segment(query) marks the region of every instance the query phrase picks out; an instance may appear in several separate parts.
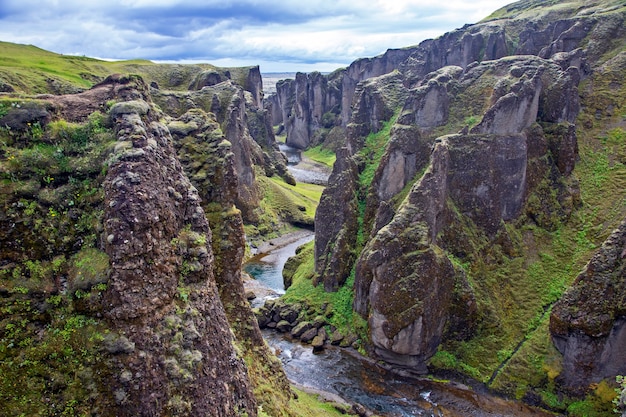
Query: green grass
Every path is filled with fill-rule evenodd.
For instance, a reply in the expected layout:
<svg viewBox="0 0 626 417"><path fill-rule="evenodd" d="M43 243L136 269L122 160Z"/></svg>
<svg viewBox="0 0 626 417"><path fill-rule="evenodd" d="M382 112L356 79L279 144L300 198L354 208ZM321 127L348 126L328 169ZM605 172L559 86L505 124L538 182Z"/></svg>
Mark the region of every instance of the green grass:
<svg viewBox="0 0 626 417"><path fill-rule="evenodd" d="M314 215L322 193L324 188L324 186L314 184L302 183L298 183L294 186L286 183L282 178L275 176L270 178L273 184L274 184L282 190L285 191L290 198L290 200L307 208L307 214Z"/></svg>
<svg viewBox="0 0 626 417"><path fill-rule="evenodd" d="M305 156L309 158L314 161L321 163L331 168L332 168L334 164L336 159L336 155L333 151L328 149L322 148L322 145L318 145L303 152Z"/></svg>
<svg viewBox="0 0 626 417"><path fill-rule="evenodd" d="M375 133L371 133L366 137L364 147L358 152L357 156L365 162L365 168L361 173L359 177L360 184L363 189L367 188L371 183L375 173L378 168L381 159L387 147L387 144L389 140L391 128L395 123L399 115L399 109L397 110L391 120L383 123L382 129Z"/></svg>
<svg viewBox="0 0 626 417"><path fill-rule="evenodd" d="M264 197L268 206L277 213L279 217L304 220L307 219L311 220L314 218L316 209L323 190L323 186L303 183L298 183L294 186L286 183L282 178L276 176L271 178L259 177L259 181L263 186L265 190Z"/></svg>
<svg viewBox="0 0 626 417"><path fill-rule="evenodd" d="M293 282L282 299L288 304L303 303L318 311L322 311L322 307L328 305L333 314L329 319L329 323L335 326L343 335L352 334L364 336L366 332L366 322L352 310L353 297L354 273L350 275L345 284L336 292L326 292L321 284L316 286L312 285L316 276L313 256L314 242L310 242L303 246L302 252L304 261L298 267L293 277Z"/></svg>
<svg viewBox="0 0 626 417"><path fill-rule="evenodd" d="M297 393L297 399L292 399L290 404L293 409L296 410L296 416L301 417L328 417L353 416L353 414L348 413L349 408L344 405L326 401L317 396L319 395L307 393L298 389L292 388ZM260 417L264 417L264 413L260 412Z"/></svg>
<svg viewBox="0 0 626 417"><path fill-rule="evenodd" d="M159 64L146 60L107 61L81 56L67 56L44 50L31 45L24 45L5 42L0 42L0 79L14 87L16 92L28 94L46 93L50 91L50 80L63 86L60 90L70 92L77 88L86 89L110 75L116 73L128 73L141 75L147 83L155 81L163 88L186 90L197 74L206 70L216 70L215 66L208 64L180 65L174 64ZM246 77L246 68L230 68L232 80L244 86Z"/></svg>
<svg viewBox="0 0 626 417"><path fill-rule="evenodd" d="M254 225L245 225L246 236L252 240L273 238L292 230L295 225L313 227L315 212L324 187L319 185L298 183L294 186L286 183L282 178L275 176L270 178L260 175L256 177L263 197L260 203L259 222Z"/></svg>

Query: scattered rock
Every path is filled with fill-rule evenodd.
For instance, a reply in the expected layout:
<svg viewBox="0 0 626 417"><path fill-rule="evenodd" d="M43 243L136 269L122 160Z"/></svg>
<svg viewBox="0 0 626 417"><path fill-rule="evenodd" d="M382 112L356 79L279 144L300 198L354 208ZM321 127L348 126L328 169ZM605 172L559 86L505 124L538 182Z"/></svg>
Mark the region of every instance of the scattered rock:
<svg viewBox="0 0 626 417"><path fill-rule="evenodd" d="M300 337L300 340L304 343L310 343L318 334L318 330L313 327L303 333Z"/></svg>
<svg viewBox="0 0 626 417"><path fill-rule="evenodd" d="M291 324L288 321L284 320L280 320L276 325L276 329L282 333L286 333L290 331L292 328Z"/></svg>

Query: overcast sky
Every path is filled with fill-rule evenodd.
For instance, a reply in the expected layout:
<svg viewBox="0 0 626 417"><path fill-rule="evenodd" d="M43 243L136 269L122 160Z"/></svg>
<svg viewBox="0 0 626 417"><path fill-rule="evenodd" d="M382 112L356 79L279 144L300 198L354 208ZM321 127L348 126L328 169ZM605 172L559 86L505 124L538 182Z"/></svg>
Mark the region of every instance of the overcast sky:
<svg viewBox="0 0 626 417"><path fill-rule="evenodd" d="M220 66L261 65L261 72L329 71L346 66L357 58L376 56L388 49L415 45L425 39L437 37L466 23L475 23L513 0L264 0L214 0L200 1L178 0L0 0L0 41L31 44L53 52L109 59L147 59L158 62L209 63Z"/></svg>

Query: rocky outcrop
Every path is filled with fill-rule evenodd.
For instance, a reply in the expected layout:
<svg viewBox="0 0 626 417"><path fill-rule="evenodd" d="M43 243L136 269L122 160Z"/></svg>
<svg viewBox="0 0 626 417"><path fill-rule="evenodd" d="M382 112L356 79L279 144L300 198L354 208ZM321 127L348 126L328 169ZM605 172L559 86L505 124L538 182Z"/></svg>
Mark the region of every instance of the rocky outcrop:
<svg viewBox="0 0 626 417"><path fill-rule="evenodd" d="M345 127L350 120L352 113L351 107L358 83L367 79L387 74L398 68L402 62L408 58L414 50L414 48L405 48L403 49L389 49L383 54L373 58L364 58L354 61L345 71L341 79L341 111L340 120L342 125Z"/></svg>
<svg viewBox="0 0 626 417"><path fill-rule="evenodd" d="M424 169L427 165L433 141L428 133L435 127L447 123L450 110L451 90L459 87L456 81L462 71L460 67L446 67L430 75L416 88L394 94L394 97L404 98L403 108L393 128L384 154L377 168L368 191L364 219L364 231L374 234L390 221L394 213L392 198L402 191L410 182L415 180L416 174ZM398 108L397 104L390 108ZM357 138L354 142L359 143Z"/></svg>
<svg viewBox="0 0 626 417"><path fill-rule="evenodd" d="M554 306L550 318L550 331L555 345L563 356L563 370L559 377L565 386L580 395L589 384L626 373L626 303L624 297L626 293L626 280L624 274L626 250L626 223L622 223L608 238L578 276L572 286Z"/></svg>
<svg viewBox="0 0 626 417"><path fill-rule="evenodd" d="M358 226L357 221L357 198L358 174L356 165L346 147L337 152L337 158L330 177L328 186L323 193L315 217L315 223L324 226L316 231L314 257L315 261L315 270L324 286L325 291L335 291L347 280L354 258L354 250Z"/></svg>
<svg viewBox="0 0 626 417"><path fill-rule="evenodd" d="M439 343L445 323L454 281L454 267L441 251L431 247L441 226L440 221L447 197L446 174L448 169L449 157L446 145L440 142L433 153L433 164L389 225L380 230L364 249L358 262L355 286L355 310L369 320L371 339L378 355L389 362L413 368L424 373L426 360L433 355ZM422 277L428 277L429 285L423 286Z"/></svg>
<svg viewBox="0 0 626 417"><path fill-rule="evenodd" d="M249 385L245 364L235 353L229 328L214 280L210 230L196 190L189 182L176 158L167 129L158 122L149 104L144 101L119 103L110 110L116 128L120 150L115 154L105 182L106 204L104 223L107 238L105 249L111 260L109 288L104 297L105 315L134 347L133 351L116 357L112 362L117 376L125 373L142 376L131 384L123 378L111 381L119 407L118 414L135 415L143 413L162 414L168 410L191 415L207 413L226 416L244 413L256 415L256 404ZM189 335L180 340L170 336L184 329ZM213 373L226 378L221 381L212 377ZM182 311L176 297L183 297Z"/></svg>
<svg viewBox="0 0 626 417"><path fill-rule="evenodd" d="M191 109L201 109L207 113L213 113L227 141L232 145L231 150L234 156L233 161L238 180L236 206L242 213L244 221L253 223L258 221L258 212L261 197L256 179L255 167L260 167L269 177L275 173L280 175L289 183L294 184L295 180L286 167L286 161L283 155L278 151L273 132L268 120L269 114L263 109L257 106L253 95L243 90L231 81L225 81L216 85L207 86L195 92L152 91L155 102L171 116L180 119L171 121L167 126L182 135L186 135L198 128L193 121L185 122L182 116Z"/></svg>
<svg viewBox="0 0 626 417"><path fill-rule="evenodd" d="M396 71L390 74L370 79L360 84L356 90L352 118L346 129L346 139L349 150L354 156L364 145L364 141L368 134L377 132L381 130L384 122L389 121L397 107L401 104L406 96L406 91L403 85L403 75Z"/></svg>
<svg viewBox="0 0 626 417"><path fill-rule="evenodd" d="M337 78L332 76L327 77L318 72L314 72L309 74L297 73L295 80L283 80L277 84L277 92L271 100L272 108L281 109L274 114L273 121L275 125L282 123L287 136L286 144L299 149L306 149L315 139L315 133L322 128L331 128L334 124L334 118L338 110L340 102L340 91Z"/></svg>
<svg viewBox="0 0 626 417"><path fill-rule="evenodd" d="M222 68L214 68L209 70L205 70L195 74L194 78L190 84L187 90L200 90L205 87L209 87L231 80L245 90L251 94L252 102L255 107L262 107L263 92L262 91L262 77L258 66L244 68L232 68L228 69Z"/></svg>
<svg viewBox="0 0 626 417"><path fill-rule="evenodd" d="M231 142L227 141L212 113L207 114L202 109L193 109L170 124L175 127L181 123L188 127L192 122L196 129L188 132L174 131L173 135L179 158L186 172L199 194L213 233L212 246L214 257L215 278L220 296L238 348L249 361L248 369L254 389L271 380L273 386L278 388L273 397L262 396L257 399L265 411L280 414L281 410L287 408L291 392L287 378L279 362L275 359L263 340L259 327L246 298L242 278L242 264L246 245L241 212L235 208L239 183L234 161Z"/></svg>
<svg viewBox="0 0 626 417"><path fill-rule="evenodd" d="M217 244L243 252L243 241L226 242L212 233L196 187L191 184L179 161L168 128L161 122L165 117L153 104L147 87L139 77L115 76L78 97L45 97L45 108L56 109L54 117L63 117L65 111L82 124L74 126L62 121L52 121L57 130L42 126L34 131L15 132L16 138L28 138L37 149L54 139L60 166L49 165L43 194L37 189L20 197L30 208L28 214L38 221L34 228L21 228L20 249L6 250L5 239L15 238L10 232L20 216L18 210L1 219L0 234L3 250L3 276L6 266L18 280L26 253L37 257L35 263L50 269L38 278L40 287L20 293L25 306L38 298L47 318L39 313L28 317L43 344L35 349L48 349L59 361L38 362L39 373L28 378L58 378L55 368L67 362L73 369L50 392L44 387L33 395L47 396L51 407L62 410L71 402L73 410L89 410L99 415L257 415L257 405L246 364L237 349L216 283L223 280L229 292L228 303L243 299L243 288L235 270L225 274L213 252ZM236 183L227 178L234 175L224 137L212 134L220 129L215 119L198 108L187 113L172 129L186 139L186 156L197 147L215 147L216 158L224 163L212 165L211 181L223 181L202 194L215 202L232 201L236 195ZM88 108L98 108L115 99L107 117L97 112L80 119L78 102L97 98ZM279 364L268 355L258 361L280 372ZM32 182L32 173L20 169L21 181ZM57 320L68 334L58 337ZM248 325L256 324L248 306ZM264 347L259 337L248 342ZM200 164L194 174L210 167ZM35 174L35 183L40 184L40 174ZM55 258L55 268L46 266ZM50 219L43 229L45 216ZM6 255L13 257L8 265Z"/></svg>

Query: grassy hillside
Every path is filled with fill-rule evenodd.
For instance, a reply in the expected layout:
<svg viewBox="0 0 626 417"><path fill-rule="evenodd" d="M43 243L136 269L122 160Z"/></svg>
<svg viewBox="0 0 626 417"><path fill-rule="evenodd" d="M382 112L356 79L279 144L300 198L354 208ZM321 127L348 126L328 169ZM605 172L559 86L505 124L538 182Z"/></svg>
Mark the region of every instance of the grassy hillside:
<svg viewBox="0 0 626 417"><path fill-rule="evenodd" d="M605 13L603 12L613 12L617 10L626 8L626 6L622 0L575 0L571 1L553 0L531 0L514 2L495 11L490 15L481 21L483 22L501 19L513 19L536 18L540 17L555 20L559 18L563 18L570 17L576 14L590 14L593 12Z"/></svg>
<svg viewBox="0 0 626 417"><path fill-rule="evenodd" d="M24 45L4 42L0 42L0 92L13 92L28 94L59 93L71 93L86 89L113 73L132 73L141 75L148 83L155 82L162 88L181 90L186 90L193 79L200 72L210 70L217 70L215 66L208 64L181 65L177 64L159 64L144 60L107 61L81 56L70 56L53 53L31 45ZM230 68L232 79L237 80L238 74L242 69Z"/></svg>

